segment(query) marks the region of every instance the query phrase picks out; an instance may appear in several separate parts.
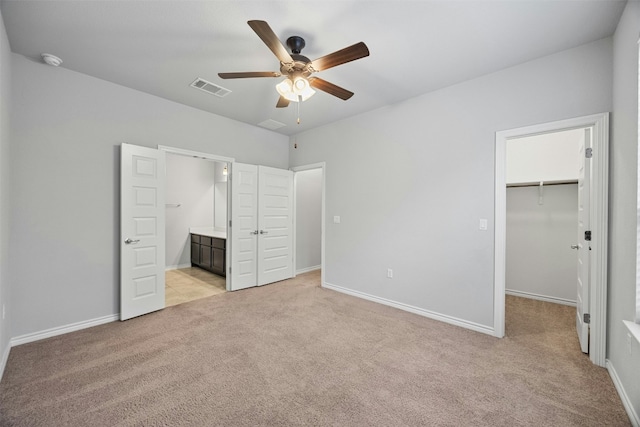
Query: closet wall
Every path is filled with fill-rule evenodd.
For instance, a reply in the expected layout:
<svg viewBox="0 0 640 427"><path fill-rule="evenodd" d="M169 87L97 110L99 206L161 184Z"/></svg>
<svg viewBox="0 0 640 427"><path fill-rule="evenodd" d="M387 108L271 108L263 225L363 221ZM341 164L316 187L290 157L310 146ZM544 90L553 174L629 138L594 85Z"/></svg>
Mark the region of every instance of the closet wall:
<svg viewBox="0 0 640 427"><path fill-rule="evenodd" d="M547 185L543 190L543 203L539 204L539 188L531 186L507 188L507 229L506 252L506 289L508 294L545 299L566 304L575 304L576 297L577 263L577 251L569 247L577 242L577 184Z"/></svg>
<svg viewBox="0 0 640 427"><path fill-rule="evenodd" d="M578 203L577 199L578 153L584 137L583 129L512 140L507 144L507 185L506 294L535 298L566 304L576 304L577 252L570 246L577 243Z"/></svg>
<svg viewBox="0 0 640 427"><path fill-rule="evenodd" d="M319 269L321 265L322 201L322 168L307 170L295 172L296 204L296 274Z"/></svg>

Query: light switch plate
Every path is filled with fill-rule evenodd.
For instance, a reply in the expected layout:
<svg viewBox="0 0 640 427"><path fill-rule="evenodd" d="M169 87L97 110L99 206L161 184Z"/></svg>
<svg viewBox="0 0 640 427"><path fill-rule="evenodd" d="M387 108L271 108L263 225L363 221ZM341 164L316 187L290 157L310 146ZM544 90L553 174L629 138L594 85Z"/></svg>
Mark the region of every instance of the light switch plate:
<svg viewBox="0 0 640 427"><path fill-rule="evenodd" d="M486 219L480 219L479 222L479 229L484 231L488 229L488 220Z"/></svg>
<svg viewBox="0 0 640 427"><path fill-rule="evenodd" d="M340 216L335 216L333 217L333 221L335 224L339 224L341 221L341 220Z"/></svg>

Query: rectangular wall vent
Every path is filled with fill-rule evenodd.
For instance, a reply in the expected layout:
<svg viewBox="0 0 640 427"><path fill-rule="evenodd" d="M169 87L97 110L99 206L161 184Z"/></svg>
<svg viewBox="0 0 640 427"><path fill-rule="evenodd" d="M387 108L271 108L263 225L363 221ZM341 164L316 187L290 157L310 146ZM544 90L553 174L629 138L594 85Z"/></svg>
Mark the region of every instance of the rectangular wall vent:
<svg viewBox="0 0 640 427"><path fill-rule="evenodd" d="M189 86L199 89L208 93L219 97L223 97L231 93L231 90L222 87L212 83L200 78L198 78Z"/></svg>

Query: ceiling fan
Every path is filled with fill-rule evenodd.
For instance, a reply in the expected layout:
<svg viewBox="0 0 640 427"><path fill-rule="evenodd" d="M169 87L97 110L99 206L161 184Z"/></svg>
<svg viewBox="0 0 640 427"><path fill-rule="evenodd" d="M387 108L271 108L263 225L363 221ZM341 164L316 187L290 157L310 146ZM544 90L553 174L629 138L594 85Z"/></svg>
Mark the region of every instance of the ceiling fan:
<svg viewBox="0 0 640 427"><path fill-rule="evenodd" d="M369 56L369 50L364 43L360 42L312 61L299 53L305 46L304 38L297 36L289 37L286 42L292 53L288 52L270 27L267 22L258 20L250 20L248 24L280 61L280 72L234 72L217 74L223 79L228 79L287 76L288 77L276 86L280 97L275 107L280 108L287 107L291 101L296 102L302 102L315 93L314 88L330 94L344 100L351 98L354 93L320 78L311 76L313 73L321 71L352 61Z"/></svg>

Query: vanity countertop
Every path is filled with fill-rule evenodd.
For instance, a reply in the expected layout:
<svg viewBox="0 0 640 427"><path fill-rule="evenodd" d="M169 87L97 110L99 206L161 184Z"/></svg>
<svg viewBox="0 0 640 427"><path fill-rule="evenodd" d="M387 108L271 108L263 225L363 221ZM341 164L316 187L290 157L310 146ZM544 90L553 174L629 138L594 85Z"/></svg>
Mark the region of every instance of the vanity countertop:
<svg viewBox="0 0 640 427"><path fill-rule="evenodd" d="M212 227L191 227L188 231L192 234L194 234L222 239L226 239L226 231L220 231L216 230Z"/></svg>

